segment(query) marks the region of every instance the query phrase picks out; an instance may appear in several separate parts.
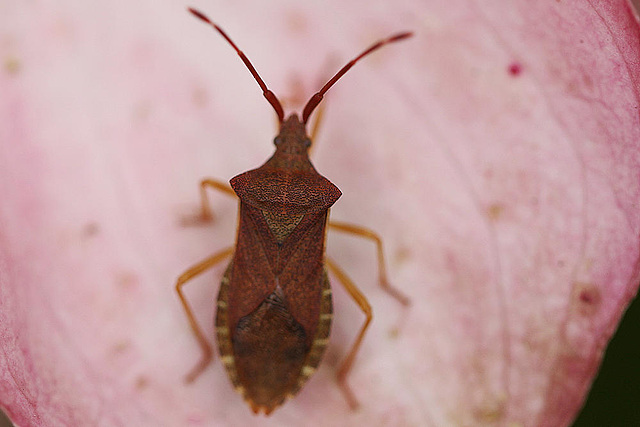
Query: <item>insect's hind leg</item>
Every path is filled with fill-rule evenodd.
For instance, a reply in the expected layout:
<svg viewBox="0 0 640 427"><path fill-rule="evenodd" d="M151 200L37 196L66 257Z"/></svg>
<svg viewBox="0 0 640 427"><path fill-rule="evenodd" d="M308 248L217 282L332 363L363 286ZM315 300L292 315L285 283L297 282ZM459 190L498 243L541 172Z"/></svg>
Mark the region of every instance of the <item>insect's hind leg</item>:
<svg viewBox="0 0 640 427"><path fill-rule="evenodd" d="M341 268L334 262L330 259L326 258L327 267L338 280L353 299L366 316L365 321L361 328L351 349L339 368L337 374L338 383L341 388L350 407L353 410L358 409L359 403L351 389L346 381L347 377L350 372L357 353L367 330L372 319L372 310L370 305L366 298Z"/></svg>
<svg viewBox="0 0 640 427"><path fill-rule="evenodd" d="M182 287L193 278L210 269L228 257L233 253L233 248L227 248L220 251L208 258L193 266L183 273L178 279L175 287L192 330L202 350L202 356L200 362L189 372L185 378L186 382L191 382L197 378L204 370L212 360L213 356L213 352L211 346L202 331L183 293Z"/></svg>

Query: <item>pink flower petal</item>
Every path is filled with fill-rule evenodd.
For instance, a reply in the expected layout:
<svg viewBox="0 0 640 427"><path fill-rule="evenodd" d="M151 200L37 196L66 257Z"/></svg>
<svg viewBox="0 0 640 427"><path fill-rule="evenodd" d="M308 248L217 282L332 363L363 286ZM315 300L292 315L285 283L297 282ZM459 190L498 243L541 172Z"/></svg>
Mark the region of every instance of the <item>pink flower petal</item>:
<svg viewBox="0 0 640 427"><path fill-rule="evenodd" d="M626 1L473 3L436 0L422 3L325 2L319 5L288 1L231 6L209 4L202 9L224 27L252 60L266 82L291 108L299 105L342 63L375 40L400 30L414 30L415 38L386 48L356 66L327 96L325 118L314 152L314 164L345 193L332 210L332 218L370 226L384 237L392 281L412 297L413 305L406 311L375 286L374 250L369 243L338 235L329 237L328 250L369 296L376 317L349 380L363 407L351 413L334 381L335 368L346 353L364 317L340 288L335 285L335 327L325 361L301 394L267 419L254 417L230 385L218 360L191 386L182 381L200 354L173 288L176 277L194 263L233 242L236 202L215 195L216 223L208 228L184 228L180 220L198 208L197 182L206 175L224 180L262 163L272 151L274 116L245 67L219 36L189 15L181 4L150 2L69 2L3 5L0 45L0 287L0 404L18 426L390 425L499 425L528 426L569 424L581 406L612 332L637 288L639 273L640 132L639 109L640 28ZM222 266L187 287L187 295L209 337Z"/></svg>

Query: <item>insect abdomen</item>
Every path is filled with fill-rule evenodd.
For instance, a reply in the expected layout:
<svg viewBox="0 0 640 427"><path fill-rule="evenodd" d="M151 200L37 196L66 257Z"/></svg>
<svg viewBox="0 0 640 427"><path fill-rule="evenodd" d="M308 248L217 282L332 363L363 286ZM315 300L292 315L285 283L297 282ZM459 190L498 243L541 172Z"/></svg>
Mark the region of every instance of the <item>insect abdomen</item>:
<svg viewBox="0 0 640 427"><path fill-rule="evenodd" d="M320 315L318 326L310 346L307 344L307 332L293 317L287 308L281 290L277 289L262 302L256 310L240 319L232 334L228 327L227 299L231 266L229 266L222 281L217 303L216 327L220 356L234 387L250 405L255 413L262 411L268 414L298 392L317 368L325 349L330 331L332 312L331 292L326 272L323 276L323 286Z"/></svg>

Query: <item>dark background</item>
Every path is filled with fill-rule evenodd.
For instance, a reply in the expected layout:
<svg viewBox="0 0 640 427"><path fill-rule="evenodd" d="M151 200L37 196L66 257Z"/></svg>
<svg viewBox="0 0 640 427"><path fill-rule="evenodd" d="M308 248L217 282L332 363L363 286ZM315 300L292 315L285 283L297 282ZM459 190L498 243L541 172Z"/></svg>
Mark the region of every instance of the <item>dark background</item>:
<svg viewBox="0 0 640 427"><path fill-rule="evenodd" d="M573 426L578 427L606 426L619 427L627 427L640 426L640 299L636 298L628 309L606 352L602 366L583 409Z"/></svg>

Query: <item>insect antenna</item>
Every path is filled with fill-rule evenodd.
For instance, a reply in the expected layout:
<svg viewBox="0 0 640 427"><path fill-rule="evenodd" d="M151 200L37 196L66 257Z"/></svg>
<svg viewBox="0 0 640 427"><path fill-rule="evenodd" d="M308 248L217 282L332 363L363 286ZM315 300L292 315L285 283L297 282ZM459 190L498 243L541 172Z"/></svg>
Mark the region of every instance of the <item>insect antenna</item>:
<svg viewBox="0 0 640 427"><path fill-rule="evenodd" d="M276 96L266 85L255 69L253 65L245 55L221 28L210 20L207 16L193 8L188 8L189 11L198 18L209 24L222 35L227 42L233 47L251 73L261 88L264 96L273 107L278 117L280 123L282 123L284 119L284 111L279 101Z"/></svg>
<svg viewBox="0 0 640 427"><path fill-rule="evenodd" d="M413 32L402 32L379 41L375 43L349 62L328 81L322 88L322 89L312 96L304 108L303 113L302 121L305 125L309 117L314 110L322 100L324 95L347 71L361 59L371 53L383 46L390 43L397 42L412 36Z"/></svg>

